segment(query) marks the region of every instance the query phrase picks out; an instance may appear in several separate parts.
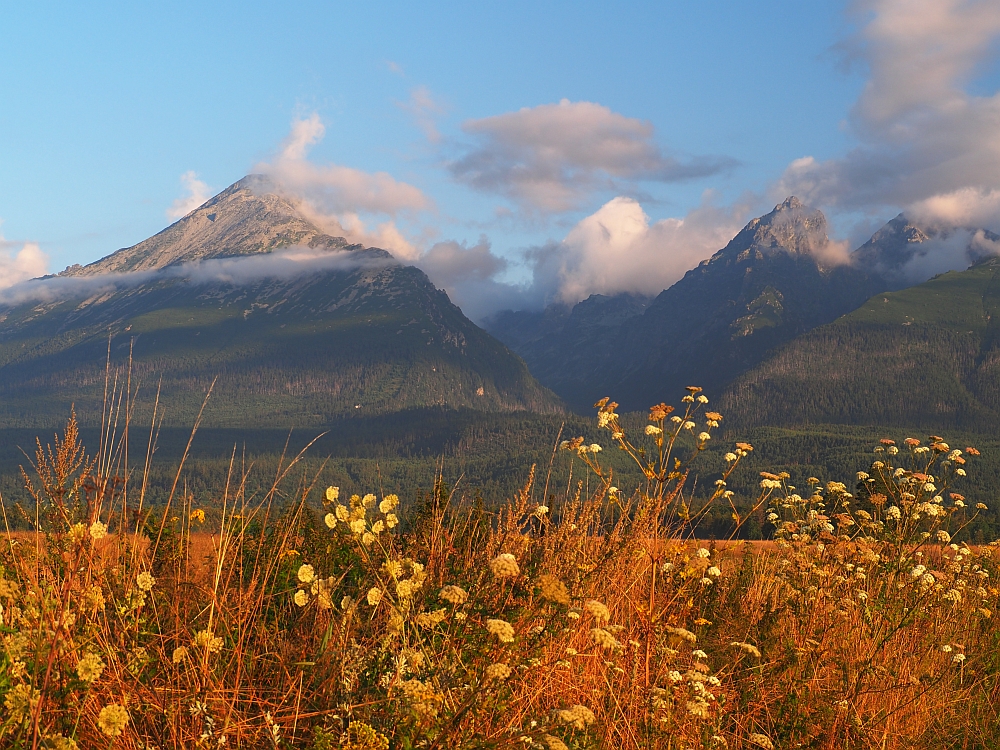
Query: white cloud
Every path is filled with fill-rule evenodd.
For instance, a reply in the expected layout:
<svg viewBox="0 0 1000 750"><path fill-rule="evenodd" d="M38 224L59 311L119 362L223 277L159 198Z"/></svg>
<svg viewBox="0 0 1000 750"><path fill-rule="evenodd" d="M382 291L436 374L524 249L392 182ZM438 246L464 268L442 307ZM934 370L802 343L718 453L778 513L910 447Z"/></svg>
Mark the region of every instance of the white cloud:
<svg viewBox="0 0 1000 750"><path fill-rule="evenodd" d="M208 185L199 179L195 171L188 171L180 176L180 181L187 194L175 200L171 206L166 212L167 217L173 220L182 218L205 203L212 197L212 193Z"/></svg>
<svg viewBox="0 0 1000 750"><path fill-rule="evenodd" d="M269 175L287 197L296 201L307 216L327 232L346 237L352 241L385 248L404 258L413 258L417 252L395 224L397 216L432 208L432 202L422 191L383 172L370 173L337 164L320 165L308 160L309 149L325 136L325 127L317 113L308 117L295 120L277 155L270 161L256 165L255 171ZM375 229L367 228L374 222Z"/></svg>
<svg viewBox="0 0 1000 750"><path fill-rule="evenodd" d="M701 204L682 218L668 218L651 224L640 204L631 198L617 197L577 224L562 241L533 251L535 289L548 301L557 300L572 305L594 293L612 295L623 291L653 295L669 287L689 270L727 244L747 220L747 206L720 208L711 203L711 194L706 194Z"/></svg>
<svg viewBox="0 0 1000 750"><path fill-rule="evenodd" d="M7 241L0 234L0 289L5 289L22 282L47 274L48 258L40 248L38 244L33 242L19 243ZM14 249L21 245L19 249Z"/></svg>
<svg viewBox="0 0 1000 750"><path fill-rule="evenodd" d="M733 160L714 157L699 157L685 161L664 154L653 140L653 128L650 123L624 116L596 103L562 101L557 104L548 104L466 122L462 129L478 143L448 165L454 178L479 190L504 195L524 208L545 212L561 212L577 207L597 189L613 189L619 180L645 180L671 182L711 175L734 164Z"/></svg>
<svg viewBox="0 0 1000 750"><path fill-rule="evenodd" d="M853 58L867 64L870 76L850 115L850 125L860 144L842 158L820 162L809 156L792 163L775 189L776 194L795 194L815 204L876 213L890 207L918 211L943 221L997 224L997 191L1000 187L1000 91L979 95L969 90L977 73L997 55L1000 32L1000 4L993 0L865 0L854 8L868 20L845 47Z"/></svg>
<svg viewBox="0 0 1000 750"><path fill-rule="evenodd" d="M91 276L56 276L40 279L25 275L10 284L5 281L3 254L0 254L0 305L17 305L32 302L50 302L65 299L83 299L129 289L161 279L183 279L193 284L220 284L242 286L266 279L291 279L324 271L350 271L362 267L382 267L393 264L394 260L346 251L332 251L299 247L290 247L275 252L196 261L148 271L99 274ZM18 256L30 251L25 258L28 267L38 263L38 246L28 243ZM35 276L39 275L37 271L29 270Z"/></svg>

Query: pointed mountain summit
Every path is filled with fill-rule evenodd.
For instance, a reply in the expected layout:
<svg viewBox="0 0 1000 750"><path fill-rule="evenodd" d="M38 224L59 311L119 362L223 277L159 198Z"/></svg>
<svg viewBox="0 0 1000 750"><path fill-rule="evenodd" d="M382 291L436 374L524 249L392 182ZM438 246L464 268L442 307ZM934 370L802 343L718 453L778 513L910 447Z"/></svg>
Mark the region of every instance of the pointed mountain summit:
<svg viewBox="0 0 1000 750"><path fill-rule="evenodd" d="M536 382L521 359L465 317L420 269L395 262L389 253L325 235L262 177L243 179L157 235L89 265L9 289L0 294L0 421L8 426L53 426L65 419L72 403L83 421L101 417L105 365L109 350L114 365L132 356L132 382L162 383L160 402L173 425L190 425L209 385L218 377L204 425L225 427L312 427L347 417L382 415L430 407L491 412L563 410L558 398ZM287 252L291 248L311 248L317 252Z"/></svg>
<svg viewBox="0 0 1000 750"><path fill-rule="evenodd" d="M76 276L155 270L179 263L234 256L258 254L293 245L340 250L351 246L345 239L327 235L303 216L297 207L287 198L283 197L277 185L268 176L255 174L245 177L154 236L85 266L71 266L63 275Z"/></svg>
<svg viewBox="0 0 1000 750"><path fill-rule="evenodd" d="M738 256L751 251L759 258L781 251L795 255L815 255L826 249L829 244L826 216L820 211L809 208L794 196L790 196L766 215L754 219L720 252L729 256Z"/></svg>

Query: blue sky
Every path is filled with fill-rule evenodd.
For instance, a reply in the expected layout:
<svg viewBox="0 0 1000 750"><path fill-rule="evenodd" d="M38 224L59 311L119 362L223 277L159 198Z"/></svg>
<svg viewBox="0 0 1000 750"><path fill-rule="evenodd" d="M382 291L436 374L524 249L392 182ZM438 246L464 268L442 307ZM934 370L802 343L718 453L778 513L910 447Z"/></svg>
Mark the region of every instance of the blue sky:
<svg viewBox="0 0 1000 750"><path fill-rule="evenodd" d="M611 281L604 266L623 254L664 267L655 284L666 284L752 215L794 190L832 215L834 234L851 242L901 209L917 207L939 217L961 203L985 224L1000 205L991 173L1000 162L996 53L1000 22L994 3L971 0L877 0L848 6L841 2L707 2L605 3L328 3L0 4L0 219L8 256L33 242L52 272L135 243L168 225L171 206L190 193L210 195L261 166L287 178L315 210L360 238L392 245L460 297L463 280L487 284L535 281L534 301L628 288L640 270ZM571 125L577 147L550 159L551 147ZM385 188L384 196L353 206L346 181L366 194ZM0 274L16 280L19 266L0 262ZM559 256L556 246L586 248ZM390 182L364 182L382 172ZM953 175L946 164L965 165Z"/></svg>

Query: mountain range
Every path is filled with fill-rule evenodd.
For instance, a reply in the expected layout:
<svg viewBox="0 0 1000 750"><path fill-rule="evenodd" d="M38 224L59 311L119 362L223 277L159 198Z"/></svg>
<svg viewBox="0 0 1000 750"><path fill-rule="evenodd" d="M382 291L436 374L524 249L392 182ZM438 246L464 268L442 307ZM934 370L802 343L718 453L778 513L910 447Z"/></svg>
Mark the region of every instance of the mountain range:
<svg viewBox="0 0 1000 750"><path fill-rule="evenodd" d="M525 359L534 374L578 411L587 410L597 399L610 394L626 409L637 410L681 392L686 385L698 385L715 394L726 394L725 403L754 425L838 421L844 412L821 406L827 386L814 368L835 381L845 365L823 358L808 370L788 365L793 352L846 325L876 303L868 301L907 286L907 281L939 257L942 242L967 263L985 263L975 274L990 266L1000 237L985 230L945 230L920 225L900 214L851 254L828 238L826 216L790 196L767 214L749 222L729 244L651 300L623 295L610 299L596 295L570 308L556 304L538 313L504 312L487 321L487 328ZM812 409L784 410L775 404L797 384L802 394L820 388ZM893 411L895 424L913 418L916 407ZM887 410L873 411L858 420L872 419L890 419ZM941 300L942 316L955 303ZM594 331L583 341L575 331ZM918 329L912 328L893 334L910 335ZM854 381L854 387L864 390L864 382ZM921 286L909 294L925 294Z"/></svg>
<svg viewBox="0 0 1000 750"><path fill-rule="evenodd" d="M251 174L151 238L87 265L0 291L0 424L6 427L53 426L75 405L85 422L98 419L105 399L105 371L131 361L131 382L158 388L168 424L190 424L211 382L216 382L206 426L317 427L356 417L372 418L436 408L484 413L589 413L593 402L608 394L629 411L674 398L688 385L700 385L727 410L729 425L800 425L809 423L972 425L1000 416L1000 341L994 321L1000 296L1000 237L982 229L942 230L899 215L852 253L829 239L825 215L790 197L747 225L723 248L653 298L634 294L594 295L572 306L557 303L539 311L507 311L476 327L422 271L382 251L328 235L268 177ZM910 287L940 257L942 248L974 265Z"/></svg>

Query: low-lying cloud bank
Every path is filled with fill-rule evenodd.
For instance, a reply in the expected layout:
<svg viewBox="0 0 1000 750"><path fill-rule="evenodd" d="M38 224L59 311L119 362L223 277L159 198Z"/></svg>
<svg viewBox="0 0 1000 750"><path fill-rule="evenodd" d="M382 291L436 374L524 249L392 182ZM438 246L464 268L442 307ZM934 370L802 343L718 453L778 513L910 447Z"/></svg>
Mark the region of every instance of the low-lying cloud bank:
<svg viewBox="0 0 1000 750"><path fill-rule="evenodd" d="M350 251L324 251L300 247L292 247L284 250L263 254L212 259L181 264L151 271L103 274L91 276L52 276L21 281L0 290L0 305L11 306L33 303L49 303L76 299L83 300L96 296L135 288L141 285L158 281L179 279L195 285L217 284L238 286L251 284L268 279L285 280L324 271L351 271L361 268L377 268L395 264L394 259Z"/></svg>

